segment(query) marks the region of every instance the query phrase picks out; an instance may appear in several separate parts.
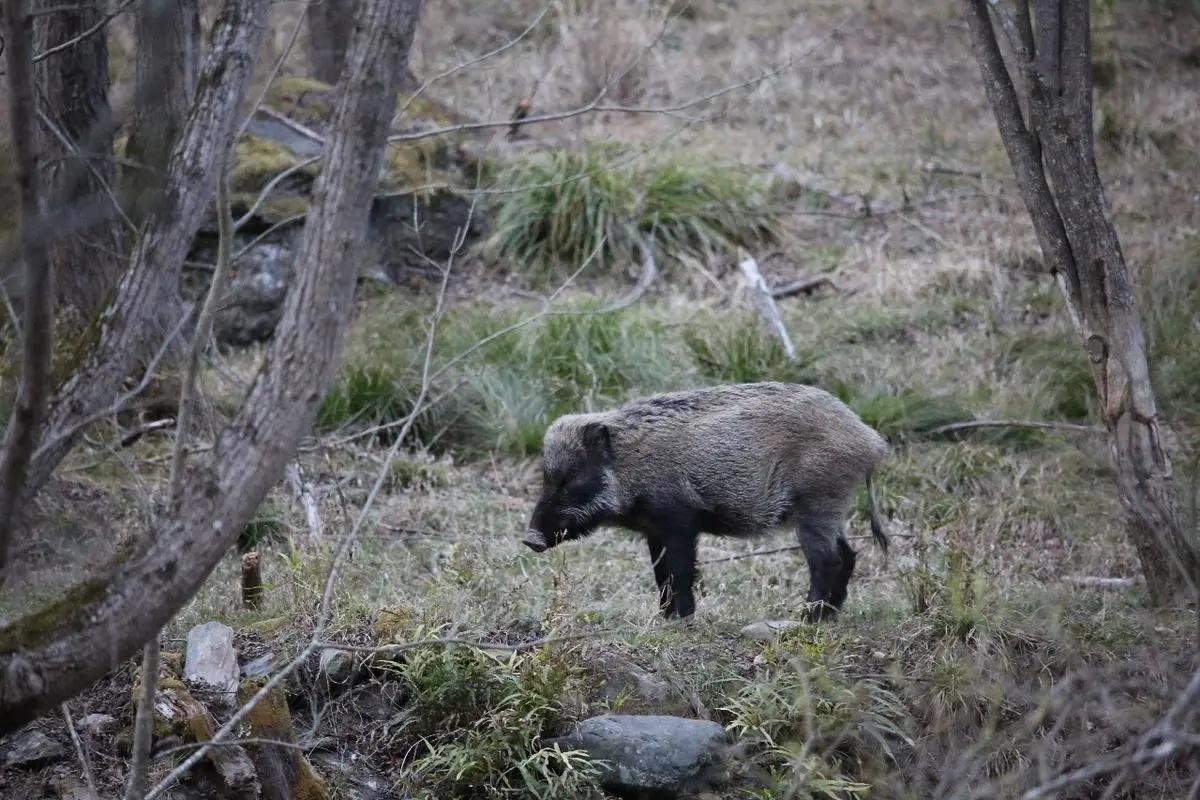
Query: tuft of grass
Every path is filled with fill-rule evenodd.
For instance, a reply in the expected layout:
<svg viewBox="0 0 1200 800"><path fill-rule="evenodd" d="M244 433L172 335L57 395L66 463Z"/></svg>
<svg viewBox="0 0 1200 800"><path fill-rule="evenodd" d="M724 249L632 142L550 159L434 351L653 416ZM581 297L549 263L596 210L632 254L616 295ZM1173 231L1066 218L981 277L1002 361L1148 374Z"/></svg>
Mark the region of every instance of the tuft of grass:
<svg viewBox="0 0 1200 800"><path fill-rule="evenodd" d="M413 699L410 721L405 733L416 756L410 765L414 791L429 797L476 798L536 797L540 798L600 796L596 783L600 766L584 753L543 746L540 738L556 729L570 716L561 698L568 695L579 670L566 656L545 651L499 656L473 648L440 648L411 652L403 663L392 664Z"/></svg>
<svg viewBox="0 0 1200 800"><path fill-rule="evenodd" d="M752 246L777 234L777 213L772 204L768 185L740 171L688 159L640 167L631 166L629 155L619 147L593 144L578 150L562 150L516 162L500 173L497 183L508 190L496 204L491 243L497 254L544 278L573 272L593 255L602 270L637 259L640 237L648 236L659 258L702 258L743 245Z"/></svg>
<svg viewBox="0 0 1200 800"><path fill-rule="evenodd" d="M871 387L854 385L835 379L829 390L858 414L865 422L887 437L900 439L932 430L943 425L972 419L974 415L951 396L926 394L914 389L889 387Z"/></svg>
<svg viewBox="0 0 1200 800"><path fill-rule="evenodd" d="M285 517L280 510L270 501L261 506L239 534L237 541L237 545L240 552L246 552L260 548L270 543L284 541L288 538L289 530Z"/></svg>
<svg viewBox="0 0 1200 800"><path fill-rule="evenodd" d="M812 384L816 379L812 367L817 357L811 353L797 353L797 360L789 360L780 342L765 332L755 318L745 317L730 324L714 325L708 324L688 328L684 334L683 339L703 378L716 383L745 383L771 380Z"/></svg>
<svg viewBox="0 0 1200 800"><path fill-rule="evenodd" d="M1094 417L1095 387L1086 356L1071 335L1064 333L1058 336L1035 333L1017 335L1008 345L1005 357L1016 373L1012 378L1032 388L1029 394L1037 406L1030 412L1042 418L1083 422Z"/></svg>
<svg viewBox="0 0 1200 800"><path fill-rule="evenodd" d="M1160 269L1154 271L1141 289L1140 309L1143 315L1152 378L1159 401L1170 416L1182 419L1191 425L1200 424L1200 342L1200 237L1188 241L1177 257Z"/></svg>
<svg viewBox="0 0 1200 800"><path fill-rule="evenodd" d="M629 215L636 196L629 171L614 166L615 148L590 145L582 150L558 150L547 155L517 162L499 173L497 184L512 191L498 202L494 217L492 243L500 256L538 273L557 274L564 270L573 271L594 254L600 264L607 266L632 255L637 229Z"/></svg>
<svg viewBox="0 0 1200 800"><path fill-rule="evenodd" d="M770 795L809 798L845 798L863 796L871 789L861 776L885 772L897 763L899 749L914 745L905 731L907 712L899 697L883 681L873 678L854 679L848 675L856 656L839 640L815 627L801 627L769 646L762 657L767 669L751 678L738 678L720 710L728 730L750 748L750 761L770 775Z"/></svg>

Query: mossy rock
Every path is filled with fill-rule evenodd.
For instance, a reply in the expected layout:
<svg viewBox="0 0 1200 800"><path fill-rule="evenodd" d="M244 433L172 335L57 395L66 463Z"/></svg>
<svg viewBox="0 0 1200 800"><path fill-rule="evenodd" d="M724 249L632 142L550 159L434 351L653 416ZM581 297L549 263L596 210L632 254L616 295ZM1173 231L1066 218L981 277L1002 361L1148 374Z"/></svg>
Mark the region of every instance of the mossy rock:
<svg viewBox="0 0 1200 800"><path fill-rule="evenodd" d="M375 641L380 644L401 643L408 640L411 634L418 629L420 623L415 613L408 609L398 607L381 609L372 627L372 634Z"/></svg>
<svg viewBox="0 0 1200 800"><path fill-rule="evenodd" d="M335 103L335 95L333 87L319 80L300 76L293 76L276 79L271 85L267 92L264 102L266 106L308 126L319 126L327 122L332 114Z"/></svg>
<svg viewBox="0 0 1200 800"><path fill-rule="evenodd" d="M234 149L234 164L229 173L230 190L234 193L257 193L268 183L282 172L299 164L302 160L284 145L259 136L247 135L238 141ZM320 168L315 162L294 173L284 190L308 189Z"/></svg>

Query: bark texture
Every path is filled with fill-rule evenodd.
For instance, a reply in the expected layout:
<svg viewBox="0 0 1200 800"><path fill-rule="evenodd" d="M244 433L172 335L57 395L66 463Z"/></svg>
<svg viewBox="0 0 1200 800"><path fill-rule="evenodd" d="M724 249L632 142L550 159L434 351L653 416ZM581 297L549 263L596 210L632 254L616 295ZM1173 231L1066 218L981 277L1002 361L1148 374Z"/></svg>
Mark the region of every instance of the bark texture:
<svg viewBox="0 0 1200 800"><path fill-rule="evenodd" d="M99 341L77 371L63 386L51 407L40 445L32 462L28 492L35 492L74 445L82 431L80 424L118 398L122 382L142 359L147 358L176 326L182 307L178 289L183 261L214 194L217 179L238 121L238 111L262 37L267 0L226 0L214 26L212 47L202 67L193 105L167 166L165 186L133 249L129 268L118 284L115 299L101 317Z"/></svg>
<svg viewBox="0 0 1200 800"><path fill-rule="evenodd" d="M1022 115L1020 99L997 42L986 0L964 0L974 49L1002 139L1047 262L1056 274L1094 376L1122 500L1128 512L1131 541L1138 551L1152 602L1164 605L1196 592L1200 576L1200 552L1185 522L1167 454L1162 446L1157 411L1131 274L1123 255L1093 153L1089 8L1087 0L1036 0L1035 32L1028 34L1026 13L1017 14L1022 29L1015 47L1017 64L1028 92L1029 124Z"/></svg>
<svg viewBox="0 0 1200 800"><path fill-rule="evenodd" d="M237 534L279 476L314 417L320 399L333 376L350 312L358 262L364 244L368 211L380 171L403 58L411 42L414 5L394 0L365 0L327 138L324 167L314 186L312 205L295 261L296 281L287 298L283 318L241 412L222 432L209 459L188 472L182 491L152 535L149 547L118 566L113 577L79 589L66 621L48 632L18 621L0 632L0 735L82 689L132 654L188 601L236 539ZM244 11L248 2L233 0Z"/></svg>
<svg viewBox="0 0 1200 800"><path fill-rule="evenodd" d="M22 497L47 400L51 349L51 268L44 236L40 235L41 197L39 177L39 155L36 143L33 69L30 48L32 41L32 20L26 0L4 0L3 17L10 116L20 200L20 253L25 269L25 298L23 319L21 380L15 404L5 435L3 452L0 456L0 584L9 572L9 547L14 529L18 523Z"/></svg>
<svg viewBox="0 0 1200 800"><path fill-rule="evenodd" d="M140 220L148 216L163 193L168 181L167 166L174 146L181 134L196 91L200 49L200 20L197 0L142 0L136 19L137 49L135 67L136 86L134 115L126 150L128 158L139 165L128 172L126 179L126 193L129 198L133 219Z"/></svg>
<svg viewBox="0 0 1200 800"><path fill-rule="evenodd" d="M354 30L358 0L325 0L309 5L307 13L309 68L315 78L334 85L339 80Z"/></svg>
<svg viewBox="0 0 1200 800"><path fill-rule="evenodd" d="M47 54L36 62L36 81L40 96L38 146L45 164L46 214L51 219L70 219L80 208L95 204L108 209L93 225L52 240L49 257L55 271L55 306L84 323L101 311L119 277L121 244L113 221L117 215L112 191L114 180L113 142L115 127L109 102L108 46L104 35L81 36L102 22L105 10L101 4L80 1L75 7L65 7L56 0L35 0L34 10L43 12L34 19L34 52ZM76 43L63 50L57 46L78 39Z"/></svg>
<svg viewBox="0 0 1200 800"><path fill-rule="evenodd" d="M315 78L330 84L336 84L341 77L359 13L360 0L324 0L309 5L307 10L308 50L310 70ZM401 55L397 85L398 90L410 90L415 88L416 82L409 68L409 52L407 47ZM412 11L409 23L415 30L423 0L395 0L406 7L406 13ZM411 43L412 30L407 33Z"/></svg>

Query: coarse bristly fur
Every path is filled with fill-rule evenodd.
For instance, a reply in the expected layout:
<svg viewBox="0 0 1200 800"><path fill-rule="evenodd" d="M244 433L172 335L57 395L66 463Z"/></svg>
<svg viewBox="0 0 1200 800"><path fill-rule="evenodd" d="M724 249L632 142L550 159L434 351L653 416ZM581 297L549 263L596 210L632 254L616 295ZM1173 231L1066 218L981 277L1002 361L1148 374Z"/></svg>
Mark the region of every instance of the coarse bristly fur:
<svg viewBox="0 0 1200 800"><path fill-rule="evenodd" d="M531 519L525 543L537 551L586 535L602 525L619 525L646 535L665 614L686 616L694 611L695 543L701 531L724 536L754 536L785 524L796 524L812 580L808 597L811 613L820 616L843 605L856 556L842 532L858 486L866 480L873 534L885 551L887 543L871 492L870 475L889 449L883 438L840 401L823 390L808 386L778 383L753 383L668 393L637 400L611 411L561 416L545 432L543 451L543 491Z"/></svg>

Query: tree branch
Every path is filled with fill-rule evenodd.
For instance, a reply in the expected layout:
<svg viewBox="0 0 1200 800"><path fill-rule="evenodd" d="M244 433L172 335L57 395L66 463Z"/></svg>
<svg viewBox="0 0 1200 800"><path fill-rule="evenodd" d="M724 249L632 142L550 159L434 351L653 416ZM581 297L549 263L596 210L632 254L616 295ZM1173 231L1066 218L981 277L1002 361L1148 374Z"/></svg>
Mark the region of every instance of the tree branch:
<svg viewBox="0 0 1200 800"><path fill-rule="evenodd" d="M89 591L94 598L79 610L88 625L23 634L20 620L0 634L18 638L21 647L0 653L0 732L11 730L100 677L113 663L128 657L192 597L237 537L239 530L277 479L311 422L322 394L332 379L350 309L372 194L383 164L384 143L394 105L399 66L411 41L412 22L409 5L388 0L370 0L362 6L347 69L330 126L325 169L316 180L313 205L296 258L296 280L286 300L282 319L242 410L220 434L209 460L189 470L179 497L171 504L169 514L155 527L151 546L121 564L112 580ZM250 15L252 27L260 19L263 3L229 0ZM232 113L223 132L233 133Z"/></svg>
<svg viewBox="0 0 1200 800"><path fill-rule="evenodd" d="M62 388L48 413L43 442L32 462L26 496L36 491L75 444L83 420L111 403L125 377L168 335L176 320L172 315L180 306L178 287L183 260L209 206L222 160L216 156L230 145L238 110L262 36L267 0L225 0L213 29L212 48L203 65L192 108L170 158L165 181L166 190L144 226L131 258L131 265L118 286L115 300L102 316L99 342L73 377Z"/></svg>

